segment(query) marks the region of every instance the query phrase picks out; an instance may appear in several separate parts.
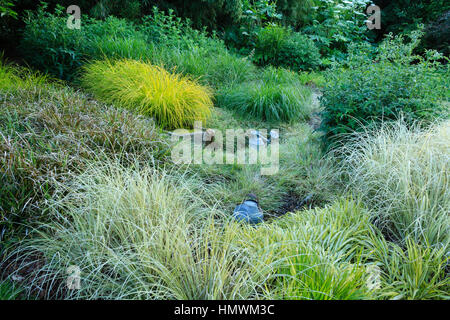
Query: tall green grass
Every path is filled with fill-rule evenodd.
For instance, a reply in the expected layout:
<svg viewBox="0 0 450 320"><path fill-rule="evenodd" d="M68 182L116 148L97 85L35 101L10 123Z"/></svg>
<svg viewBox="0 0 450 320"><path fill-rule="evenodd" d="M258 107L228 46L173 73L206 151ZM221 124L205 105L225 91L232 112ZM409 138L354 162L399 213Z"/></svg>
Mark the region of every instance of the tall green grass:
<svg viewBox="0 0 450 320"><path fill-rule="evenodd" d="M202 83L217 89L236 84L253 79L257 72L256 66L247 59L236 56L223 49L218 53L211 53L210 50L197 46L193 46L186 49L170 46L154 46L153 52L150 60L156 64L161 64L171 68L175 67L178 72L196 77Z"/></svg>
<svg viewBox="0 0 450 320"><path fill-rule="evenodd" d="M212 95L209 89L200 85L196 81L175 73L171 73L160 67L133 60L127 60L111 61L107 60L93 62L85 67L82 82L83 86L93 93L100 99L109 103L114 103L142 114L154 117L161 126L168 128L179 128L185 126L192 127L195 121L204 121L210 116L212 103Z"/></svg>
<svg viewBox="0 0 450 320"><path fill-rule="evenodd" d="M269 68L263 72L258 80L250 81L220 90L218 94L218 105L222 107L231 109L241 114L246 115L270 122L291 121L308 119L313 109L310 90L302 85L295 75L286 70Z"/></svg>

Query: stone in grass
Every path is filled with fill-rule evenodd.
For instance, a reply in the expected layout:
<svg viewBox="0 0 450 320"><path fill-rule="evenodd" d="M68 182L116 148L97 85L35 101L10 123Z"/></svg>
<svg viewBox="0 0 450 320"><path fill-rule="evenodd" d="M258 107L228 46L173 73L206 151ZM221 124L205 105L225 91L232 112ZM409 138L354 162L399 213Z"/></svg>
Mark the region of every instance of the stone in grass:
<svg viewBox="0 0 450 320"><path fill-rule="evenodd" d="M252 194L248 194L246 200L241 204L236 206L234 210L233 216L237 221L244 222L254 225L263 222L263 214L259 207L258 202L256 195Z"/></svg>

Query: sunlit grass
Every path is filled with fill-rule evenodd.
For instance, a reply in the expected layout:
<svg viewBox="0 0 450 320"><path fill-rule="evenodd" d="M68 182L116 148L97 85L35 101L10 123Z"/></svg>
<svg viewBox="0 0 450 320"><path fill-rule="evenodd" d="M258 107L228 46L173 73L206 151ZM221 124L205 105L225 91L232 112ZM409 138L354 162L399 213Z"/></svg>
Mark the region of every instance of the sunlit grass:
<svg viewBox="0 0 450 320"><path fill-rule="evenodd" d="M85 67L82 82L85 87L103 101L116 104L145 115L154 117L162 127L169 128L192 127L195 121L204 121L210 117L210 109L212 105L212 95L209 89L200 85L195 81L175 73L171 73L160 67L142 62L131 60L112 61L106 60L93 62Z"/></svg>
<svg viewBox="0 0 450 320"><path fill-rule="evenodd" d="M19 89L31 89L34 87L44 84L49 78L44 75L40 74L29 69L20 67L4 62L2 54L0 56L0 90L4 92L8 92L13 91Z"/></svg>

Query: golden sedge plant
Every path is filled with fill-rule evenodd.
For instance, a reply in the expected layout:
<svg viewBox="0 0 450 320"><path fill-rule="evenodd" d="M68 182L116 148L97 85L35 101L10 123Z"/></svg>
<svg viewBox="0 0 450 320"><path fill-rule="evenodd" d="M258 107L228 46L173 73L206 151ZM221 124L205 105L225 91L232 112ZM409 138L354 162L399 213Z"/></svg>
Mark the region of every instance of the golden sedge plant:
<svg viewBox="0 0 450 320"><path fill-rule="evenodd" d="M92 92L98 98L108 103L113 103L138 112L155 118L162 127L169 129L178 128L186 126L192 127L195 120L204 121L210 116L212 103L212 94L209 89L186 77L175 73L170 73L161 67L138 61L125 59L116 61L97 61L85 66L82 81L83 86Z"/></svg>
<svg viewBox="0 0 450 320"><path fill-rule="evenodd" d="M44 84L48 79L48 77L37 72L11 64L4 62L3 56L0 53L0 92L9 92L14 91L20 89L29 89L38 87Z"/></svg>

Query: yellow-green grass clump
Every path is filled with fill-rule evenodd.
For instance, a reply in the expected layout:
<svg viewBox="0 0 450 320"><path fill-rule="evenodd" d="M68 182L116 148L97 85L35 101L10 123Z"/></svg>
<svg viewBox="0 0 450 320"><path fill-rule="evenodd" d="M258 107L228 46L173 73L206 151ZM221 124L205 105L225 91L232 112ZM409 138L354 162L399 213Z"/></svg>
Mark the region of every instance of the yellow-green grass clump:
<svg viewBox="0 0 450 320"><path fill-rule="evenodd" d="M28 89L37 87L45 83L48 79L48 77L40 74L31 70L24 68L5 62L2 55L0 53L0 92L8 92L13 91L19 89Z"/></svg>
<svg viewBox="0 0 450 320"><path fill-rule="evenodd" d="M82 85L93 93L98 98L108 103L113 103L138 112L142 114L154 117L161 126L167 129L179 128L187 126L192 128L194 121L204 121L211 115L212 99L212 93L208 88L200 85L194 80L178 74L168 72L164 68L139 61L125 59L114 61L95 61L85 67L82 79Z"/></svg>

